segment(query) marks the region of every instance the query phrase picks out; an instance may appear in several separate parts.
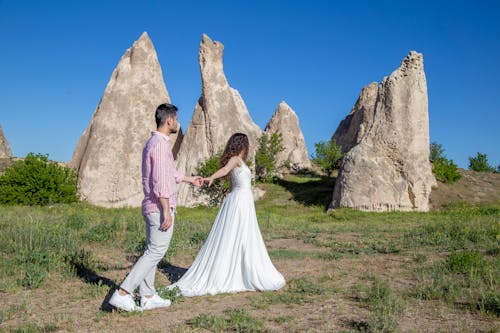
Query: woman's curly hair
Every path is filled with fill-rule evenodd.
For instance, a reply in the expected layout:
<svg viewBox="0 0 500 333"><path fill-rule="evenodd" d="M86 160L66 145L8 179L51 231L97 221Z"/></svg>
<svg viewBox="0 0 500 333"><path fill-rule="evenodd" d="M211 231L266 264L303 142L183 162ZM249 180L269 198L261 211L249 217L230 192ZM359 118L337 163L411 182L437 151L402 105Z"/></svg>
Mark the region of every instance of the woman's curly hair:
<svg viewBox="0 0 500 333"><path fill-rule="evenodd" d="M229 139L226 145L220 160L220 164L219 164L221 168L225 166L228 162L231 157L239 155L244 150L243 160L246 161L249 149L249 141L247 135L242 133L234 133Z"/></svg>

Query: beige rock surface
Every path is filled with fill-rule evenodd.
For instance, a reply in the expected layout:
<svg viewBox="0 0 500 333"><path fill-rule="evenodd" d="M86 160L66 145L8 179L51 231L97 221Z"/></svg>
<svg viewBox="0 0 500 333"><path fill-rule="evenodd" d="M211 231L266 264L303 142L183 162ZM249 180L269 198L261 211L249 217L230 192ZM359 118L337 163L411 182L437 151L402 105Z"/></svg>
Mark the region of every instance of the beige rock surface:
<svg viewBox="0 0 500 333"><path fill-rule="evenodd" d="M243 100L237 90L231 88L226 78L223 68L223 52L224 46L219 42L213 41L204 33L200 45L199 60L202 82L202 94L195 108L190 124L186 130L176 163L177 169L189 175L194 174L199 163L203 162L208 158L223 149L230 136L238 131L248 135L250 143L250 158L254 155L257 145L257 138L261 135L262 131L252 120ZM178 204L182 206L191 206L206 202L206 198L200 195L198 190L187 184L180 184L178 194Z"/></svg>
<svg viewBox="0 0 500 333"><path fill-rule="evenodd" d="M377 82L374 82L363 88L353 108L347 117L341 122L332 138L342 149L343 153L347 152L354 146L359 143L373 122L376 100L379 86Z"/></svg>
<svg viewBox="0 0 500 333"><path fill-rule="evenodd" d="M141 163L143 146L156 126L154 118L154 113L158 105L170 101L154 46L147 33L143 33L139 39L124 54L113 72L98 106L94 113L89 125L82 135L74 152L70 165L78 170L78 192L81 198L95 205L106 207L140 206L143 198L141 178ZM172 145L178 147L177 135L172 135Z"/></svg>
<svg viewBox="0 0 500 333"><path fill-rule="evenodd" d="M275 133L282 134L284 150L276 155L276 160L278 167L288 160L294 169L311 169L311 163L309 159L304 137L300 127L298 117L292 108L284 101L282 101L277 108L267 125L264 132L270 136Z"/></svg>
<svg viewBox="0 0 500 333"><path fill-rule="evenodd" d="M436 185L429 160L429 135L427 87L422 54L412 51L402 62L399 68L388 77L384 78L378 90L372 122L367 128L359 143L345 154L336 184L330 208L347 207L369 211L428 211L431 186Z"/></svg>
<svg viewBox="0 0 500 333"><path fill-rule="evenodd" d="M5 136L1 126L0 127L0 158L8 158L12 157L12 152L10 148L10 146Z"/></svg>

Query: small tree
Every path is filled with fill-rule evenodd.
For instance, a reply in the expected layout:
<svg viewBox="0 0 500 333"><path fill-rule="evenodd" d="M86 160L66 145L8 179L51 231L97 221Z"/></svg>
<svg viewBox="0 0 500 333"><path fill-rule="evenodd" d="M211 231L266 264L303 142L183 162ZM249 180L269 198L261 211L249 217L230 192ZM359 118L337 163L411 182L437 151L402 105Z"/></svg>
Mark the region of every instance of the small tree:
<svg viewBox="0 0 500 333"><path fill-rule="evenodd" d="M469 157L469 169L472 170L482 172L493 172L496 170L490 165L489 164L487 159L487 155L482 153L478 152L476 157Z"/></svg>
<svg viewBox="0 0 500 333"><path fill-rule="evenodd" d="M342 152L340 146L336 144L335 139L327 142L323 141L315 143L315 153L312 157L312 159L323 171L327 173L328 177L330 177L332 171L339 168L342 157Z"/></svg>
<svg viewBox="0 0 500 333"><path fill-rule="evenodd" d="M435 142L430 143L430 154L429 159L433 164L433 172L438 180L447 183L452 183L460 179L461 175L458 173L458 169L456 164L451 159L447 159L444 153L445 149L443 148L442 144Z"/></svg>
<svg viewBox="0 0 500 333"><path fill-rule="evenodd" d="M259 180L266 182L271 182L275 174L278 166L277 165L276 156L277 158L278 153L284 150L284 146L282 145L283 139L281 133L273 133L270 137L266 134L264 132L258 140L258 149L255 156L256 166L256 175Z"/></svg>
<svg viewBox="0 0 500 333"><path fill-rule="evenodd" d="M457 165L453 161L448 159L444 157L441 157L434 161L433 162L433 171L436 177L441 181L447 183L452 183L460 179L461 175L458 172Z"/></svg>
<svg viewBox="0 0 500 333"><path fill-rule="evenodd" d="M74 170L49 160L47 155L29 153L24 160L15 161L0 177L0 204L43 205L58 203L69 203L78 201L76 193L76 184L77 176Z"/></svg>
<svg viewBox="0 0 500 333"><path fill-rule="evenodd" d="M441 158L445 158L444 149L441 143L433 142L430 144L430 155L429 159L433 162L438 160Z"/></svg>
<svg viewBox="0 0 500 333"><path fill-rule="evenodd" d="M215 206L221 203L225 196L229 191L230 187L229 176L225 177L214 180L214 181L210 187L206 186L202 186L200 189L201 192L208 195L210 198L210 205ZM200 163L196 169L197 172L200 176L205 177L211 176L214 173L219 169L219 165L220 159L222 155L222 151L219 151L204 162Z"/></svg>

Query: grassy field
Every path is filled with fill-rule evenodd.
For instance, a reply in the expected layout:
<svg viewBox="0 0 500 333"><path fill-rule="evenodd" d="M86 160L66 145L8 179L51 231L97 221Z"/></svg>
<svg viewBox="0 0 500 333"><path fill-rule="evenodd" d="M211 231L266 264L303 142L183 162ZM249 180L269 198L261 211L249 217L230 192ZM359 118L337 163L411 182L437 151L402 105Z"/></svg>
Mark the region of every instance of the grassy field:
<svg viewBox="0 0 500 333"><path fill-rule="evenodd" d="M256 203L260 227L273 262L287 280L287 286L277 292L255 292L190 298L174 297L171 308L138 313L110 312L106 300L128 272L142 250L145 239L140 209L103 209L81 204L40 207L0 207L0 332L268 332L500 332L500 206L494 203L479 207L457 203L431 213L366 213L345 209L327 213L324 208L331 198L333 179L289 177L274 184L258 185L266 190L266 196ZM158 289L179 278L190 264L208 234L217 208L179 208L171 246L157 273Z"/></svg>

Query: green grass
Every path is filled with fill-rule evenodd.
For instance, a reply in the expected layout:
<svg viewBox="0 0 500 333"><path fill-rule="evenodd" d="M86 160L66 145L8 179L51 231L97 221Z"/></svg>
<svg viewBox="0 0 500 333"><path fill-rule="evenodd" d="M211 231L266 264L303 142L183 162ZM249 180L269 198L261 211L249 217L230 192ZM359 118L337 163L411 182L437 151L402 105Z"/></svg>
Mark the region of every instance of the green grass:
<svg viewBox="0 0 500 333"><path fill-rule="evenodd" d="M453 252L443 260L439 261L424 269L419 269L419 283L416 290L412 295L416 298L430 300L442 300L450 304L465 307L494 315L495 316L500 316L500 291L498 287L498 281L500 281L500 273L498 268L500 264L500 259L497 257L491 257L475 251L462 251L458 252Z"/></svg>
<svg viewBox="0 0 500 333"><path fill-rule="evenodd" d="M368 323L369 331L372 332L396 332L398 327L397 316L403 312L405 305L401 298L396 295L391 289L388 282L380 280L379 278L374 278L373 283L369 290L367 298L362 300L368 305L372 312Z"/></svg>
<svg viewBox="0 0 500 333"><path fill-rule="evenodd" d="M24 299L21 303L17 304L7 305L0 308L0 324L15 317L20 313L25 313L28 309L28 300Z"/></svg>
<svg viewBox="0 0 500 333"><path fill-rule="evenodd" d="M307 278L301 278L288 281L286 286L278 292L270 291L263 292L259 295L251 298L251 303L253 307L260 309L265 309L274 304L285 304L291 306L317 301L316 297L325 294L329 291L329 287L324 283L317 282Z"/></svg>
<svg viewBox="0 0 500 333"><path fill-rule="evenodd" d="M162 297L162 298L169 299L173 305L174 304L175 304L183 301L183 297L181 293L180 294L180 289L177 287L171 290L169 289L165 286L157 290L158 295Z"/></svg>
<svg viewBox="0 0 500 333"><path fill-rule="evenodd" d="M263 321L251 316L245 309L239 308L231 308L224 311L225 316L223 317L206 314L202 314L187 321L187 324L194 329L201 329L213 332L265 332L269 331L265 327Z"/></svg>
<svg viewBox="0 0 500 333"><path fill-rule="evenodd" d="M44 333L55 332L59 330L58 326L51 324L40 326L36 324L29 323L25 323L21 325L16 327L14 327L9 329L9 332L14 333Z"/></svg>
<svg viewBox="0 0 500 333"><path fill-rule="evenodd" d="M412 212L371 213L345 209L327 212L321 198L312 196L316 187L331 197L332 179L307 177L288 177L285 184L263 184L267 192L265 198L256 202L257 215L264 240L283 238L310 244L313 249L305 251L298 248L268 249L272 260L277 262L296 261L299 266L312 261L337 269L337 263L360 262L368 257L373 258L397 257L404 260L398 274L415 282L415 286L398 289L389 284L390 279L387 275L371 281L357 305L369 309L370 316L350 325L357 330L397 330L397 319L408 298L415 302L439 301L452 310L484 315L494 321L500 316L499 286L500 276L500 208L496 206L479 207L463 204L451 205L440 211L426 213ZM107 252L119 254L120 258L141 255L145 242L144 222L139 208L103 209L80 203L40 207L0 206L0 292L16 294L24 290L52 287L49 283L80 278L88 283L77 296L87 300L105 298L113 281L87 279L89 274L106 277L111 269L123 269L129 264L101 255ZM248 312L225 313L223 317L206 314L193 318L188 327L196 330L205 324L211 332L219 329L234 330L241 318L242 327L256 325L256 331L266 331L265 324L252 316L252 312L279 304L292 308L311 306L334 294L340 297L348 297L335 280L313 276L289 279L282 291L251 294ZM196 254L206 238L217 213L217 208L180 208L175 221L174 234L166 259ZM5 304L0 313L0 322L6 322L27 311L20 304ZM182 297L159 287L161 294L177 302L182 302ZM285 325L290 318L285 314L275 319L268 319L275 325ZM27 325L15 328L38 332L51 327ZM338 276L351 275L340 266Z"/></svg>
<svg viewBox="0 0 500 333"><path fill-rule="evenodd" d="M318 251L305 251L290 249L273 249L268 251L269 254L272 259L295 259L314 258L318 258L322 257L322 253Z"/></svg>

